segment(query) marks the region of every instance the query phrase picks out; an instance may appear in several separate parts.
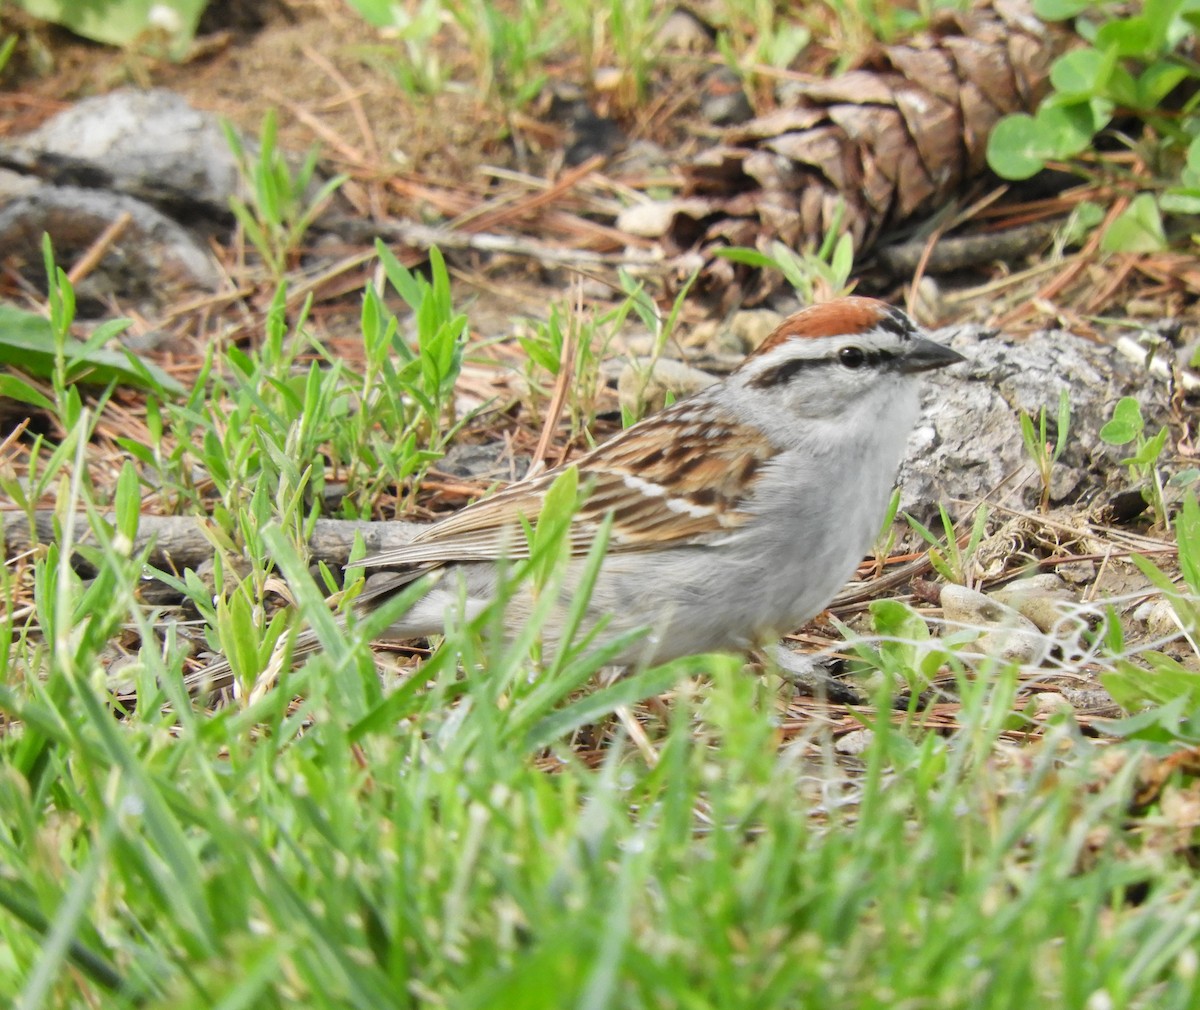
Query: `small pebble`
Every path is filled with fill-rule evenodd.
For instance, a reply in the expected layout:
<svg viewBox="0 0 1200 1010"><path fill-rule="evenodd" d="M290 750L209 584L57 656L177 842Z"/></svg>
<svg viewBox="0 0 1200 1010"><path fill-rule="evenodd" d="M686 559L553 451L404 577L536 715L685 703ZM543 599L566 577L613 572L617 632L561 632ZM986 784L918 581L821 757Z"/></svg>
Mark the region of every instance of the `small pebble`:
<svg viewBox="0 0 1200 1010"><path fill-rule="evenodd" d="M982 631L971 647L972 651L1009 663L1027 664L1039 660L1044 656L1046 640L1033 622L1019 613L982 593L956 585L948 585L942 589L941 600L946 620L952 624Z"/></svg>

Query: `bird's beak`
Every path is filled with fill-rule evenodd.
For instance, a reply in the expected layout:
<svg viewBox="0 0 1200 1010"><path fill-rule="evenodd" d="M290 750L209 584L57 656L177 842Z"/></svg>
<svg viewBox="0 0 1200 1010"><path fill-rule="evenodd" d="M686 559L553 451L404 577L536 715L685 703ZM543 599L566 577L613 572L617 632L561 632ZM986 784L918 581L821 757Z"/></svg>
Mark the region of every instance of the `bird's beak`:
<svg viewBox="0 0 1200 1010"><path fill-rule="evenodd" d="M900 363L900 371L907 373L915 373L939 368L967 360L964 356L946 346L924 338L917 338L910 346Z"/></svg>

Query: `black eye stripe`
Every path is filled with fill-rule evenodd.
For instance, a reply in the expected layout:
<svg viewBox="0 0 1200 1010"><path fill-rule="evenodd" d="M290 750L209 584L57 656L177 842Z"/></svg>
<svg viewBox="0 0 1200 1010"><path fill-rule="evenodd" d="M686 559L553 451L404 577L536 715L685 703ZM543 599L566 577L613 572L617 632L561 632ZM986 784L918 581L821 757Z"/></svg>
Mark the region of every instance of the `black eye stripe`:
<svg viewBox="0 0 1200 1010"><path fill-rule="evenodd" d="M800 372L833 366L857 370L865 368L876 368L888 370L894 367L897 355L890 351L880 350L866 350L853 345L839 349L831 356L816 358L792 358L764 371L749 382L752 388L767 388L788 382ZM842 361L843 353L851 350L858 351L861 357L857 365L850 365Z"/></svg>
<svg viewBox="0 0 1200 1010"><path fill-rule="evenodd" d="M769 388L773 386L786 383L799 372L830 364L826 359L798 359L794 358L779 364L762 372L751 380L748 385L754 388Z"/></svg>
<svg viewBox="0 0 1200 1010"><path fill-rule="evenodd" d="M895 359L896 355L889 351L879 350L864 350L857 347L852 348L844 348L839 354L839 363L851 368L872 367L886 366ZM852 364L842 358L843 354L849 350L857 351L856 362Z"/></svg>

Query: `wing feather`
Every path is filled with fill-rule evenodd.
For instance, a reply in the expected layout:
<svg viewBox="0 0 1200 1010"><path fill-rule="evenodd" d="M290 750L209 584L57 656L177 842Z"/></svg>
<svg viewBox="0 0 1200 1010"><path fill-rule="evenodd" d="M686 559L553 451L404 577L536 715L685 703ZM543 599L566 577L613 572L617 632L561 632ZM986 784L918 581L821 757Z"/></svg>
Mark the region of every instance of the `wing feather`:
<svg viewBox="0 0 1200 1010"><path fill-rule="evenodd" d="M739 528L747 520L757 484L777 450L756 427L745 424L701 395L679 403L630 428L576 460L581 486L589 488L588 496L574 518L569 538L573 555L585 555L606 515L614 515L608 552L630 552L710 542ZM364 559L361 564L370 567L395 567L529 557L519 517L536 524L548 489L564 468L560 467L508 487L421 531L405 546Z"/></svg>

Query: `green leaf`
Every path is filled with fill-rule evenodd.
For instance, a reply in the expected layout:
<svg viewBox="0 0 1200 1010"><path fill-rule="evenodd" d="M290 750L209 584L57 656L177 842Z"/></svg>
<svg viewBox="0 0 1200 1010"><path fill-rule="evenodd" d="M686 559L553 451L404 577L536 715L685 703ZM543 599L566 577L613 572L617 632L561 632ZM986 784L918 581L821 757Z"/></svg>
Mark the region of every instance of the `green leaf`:
<svg viewBox="0 0 1200 1010"><path fill-rule="evenodd" d="M17 5L36 17L64 26L76 34L101 43L121 47L130 46L156 33L170 38L172 54L181 56L194 35L207 0L158 0L153 4L148 0L125 0L121 2L81 2L77 0L15 0Z"/></svg>
<svg viewBox="0 0 1200 1010"><path fill-rule="evenodd" d="M5 397L25 403L43 410L53 411L54 405L48 398L18 377L10 375L0 375L0 398Z"/></svg>
<svg viewBox="0 0 1200 1010"><path fill-rule="evenodd" d="M894 490L889 502L884 518L881 524L878 536L881 538L885 537L890 533L897 516L901 499L901 493L899 488Z"/></svg>
<svg viewBox="0 0 1200 1010"><path fill-rule="evenodd" d="M145 467L152 468L158 465L152 450L140 442L126 437L117 436L115 440L118 446L131 456L139 461Z"/></svg>
<svg viewBox="0 0 1200 1010"><path fill-rule="evenodd" d="M349 0L349 4L370 24L377 28L386 28L399 27L403 20L403 10L400 4L393 0Z"/></svg>
<svg viewBox="0 0 1200 1010"><path fill-rule="evenodd" d="M1200 178L1200 134L1190 142L1187 152L1186 159L1188 169L1195 172Z"/></svg>
<svg viewBox="0 0 1200 1010"><path fill-rule="evenodd" d="M1167 486L1175 488L1186 488L1200 480L1200 468L1194 467L1188 467L1172 475L1167 482Z"/></svg>
<svg viewBox="0 0 1200 1010"><path fill-rule="evenodd" d="M1022 411L1019 416L1019 421L1023 442L1027 452L1035 461L1039 461L1045 456L1045 445L1035 430L1032 416ZM1045 416L1043 410L1042 419Z"/></svg>
<svg viewBox="0 0 1200 1010"><path fill-rule="evenodd" d="M414 313L418 311L423 301L423 291L427 285L423 280L401 264L390 248L377 238L375 245L376 251L388 279L392 286Z"/></svg>
<svg viewBox="0 0 1200 1010"><path fill-rule="evenodd" d="M1044 168L1046 160L1055 155L1053 137L1047 134L1045 127L1028 114L1018 113L1000 119L988 139L987 158L990 167L1001 177L1013 180L1022 180L1034 176Z"/></svg>
<svg viewBox="0 0 1200 1010"><path fill-rule="evenodd" d="M1175 215L1200 215L1200 188L1188 188L1186 189L1172 189L1165 192L1159 197L1159 206L1161 211Z"/></svg>
<svg viewBox="0 0 1200 1010"><path fill-rule="evenodd" d="M1115 50L1117 55L1124 57L1153 57L1161 51L1163 36L1147 18L1140 15L1128 18L1112 20L1101 26L1097 33L1095 41L1098 47Z"/></svg>
<svg viewBox="0 0 1200 1010"><path fill-rule="evenodd" d="M799 291L805 290L806 271L803 257L798 254L787 245L779 240L771 242L771 254L777 267L791 286Z"/></svg>
<svg viewBox="0 0 1200 1010"><path fill-rule="evenodd" d="M913 528L929 545L936 547L940 542L939 538L930 530L918 520L910 514L906 512L902 514L912 529Z"/></svg>
<svg viewBox="0 0 1200 1010"><path fill-rule="evenodd" d="M779 263L771 257L757 250L745 247L730 247L715 250L715 255L720 258L754 267L768 269L780 269Z"/></svg>
<svg viewBox="0 0 1200 1010"><path fill-rule="evenodd" d="M131 550L136 537L140 519L141 500L138 470L130 460L126 460L119 475L114 500L114 508L117 528L126 540L125 547Z"/></svg>
<svg viewBox="0 0 1200 1010"><path fill-rule="evenodd" d="M1180 175L1180 180L1184 188L1200 190L1200 135L1197 135L1189 144L1186 154L1185 165Z"/></svg>
<svg viewBox="0 0 1200 1010"><path fill-rule="evenodd" d="M1055 445L1052 458L1056 462L1066 447L1070 429L1071 408L1069 391L1065 388L1060 391L1056 428Z"/></svg>
<svg viewBox="0 0 1200 1010"><path fill-rule="evenodd" d="M930 639L929 627L916 611L907 605L895 600L876 600L869 605L874 633L869 645L855 645L854 650L865 662L885 673L899 678L913 690L922 690L941 664L943 655L924 646Z"/></svg>
<svg viewBox="0 0 1200 1010"><path fill-rule="evenodd" d="M131 353L90 346L72 338L67 338L65 350L67 359L72 362L70 377L76 381L105 386L111 382L178 395L186 391L180 383L158 367L134 357ZM55 361L54 332L52 324L43 317L0 303L0 363L10 364L36 377L49 377L53 373Z"/></svg>
<svg viewBox="0 0 1200 1010"><path fill-rule="evenodd" d="M579 470L573 465L567 467L554 481L545 494L540 512L537 516L530 544L530 555L541 560L536 566L535 580L539 585L544 584L559 557L558 547L566 537L573 517L579 504Z"/></svg>
<svg viewBox="0 0 1200 1010"><path fill-rule="evenodd" d="M1095 134L1110 122L1113 110L1113 103L1105 98L1078 99L1067 97L1052 96L1041 105L1034 117L1042 135L1050 146L1050 157L1062 159L1073 157L1091 146Z"/></svg>
<svg viewBox="0 0 1200 1010"><path fill-rule="evenodd" d="M556 375L559 370L559 356L551 347L537 338L521 337L517 341L531 361L552 375Z"/></svg>
<svg viewBox="0 0 1200 1010"><path fill-rule="evenodd" d="M21 38L16 34L9 34L0 44L0 73L2 73L7 66Z"/></svg>
<svg viewBox="0 0 1200 1010"><path fill-rule="evenodd" d="M1187 697L1180 696L1160 707L1153 707L1123 719L1115 720L1097 720L1094 724L1098 730L1116 737L1162 743L1173 743L1181 739L1194 739L1195 713L1187 714ZM1135 710L1142 707L1139 685L1144 682L1144 671L1124 662L1119 673L1100 674L1101 683L1118 702L1124 709Z"/></svg>
<svg viewBox="0 0 1200 1010"><path fill-rule="evenodd" d="M1156 462L1164 447L1168 432L1164 426L1154 437L1139 447L1137 452L1133 456L1121 461L1122 465L1145 467L1151 466Z"/></svg>
<svg viewBox="0 0 1200 1010"><path fill-rule="evenodd" d="M925 641L930 637L927 625L917 612L902 602L895 600L884 599L870 602L869 610L873 617L874 629L878 635L911 641Z"/></svg>
<svg viewBox="0 0 1200 1010"><path fill-rule="evenodd" d="M1178 590L1171 577L1144 555L1132 554L1130 560L1146 578L1149 582L1163 593L1168 598L1178 597Z"/></svg>
<svg viewBox="0 0 1200 1010"><path fill-rule="evenodd" d="M830 262L834 277L839 287L844 287L853 271L854 261L854 245L853 238L848 231L841 235L836 244Z"/></svg>
<svg viewBox="0 0 1200 1010"><path fill-rule="evenodd" d="M1105 211L1100 205L1092 201L1085 200L1080 202L1072 212L1062 230L1062 241L1068 245L1081 245L1103 221L1105 217Z"/></svg>
<svg viewBox="0 0 1200 1010"><path fill-rule="evenodd" d="M635 278L622 268L618 275L621 288L628 298L633 310L647 330L654 333L660 325L660 320L656 304L650 294L646 291L645 282Z"/></svg>
<svg viewBox="0 0 1200 1010"><path fill-rule="evenodd" d="M812 34L809 28L799 24L790 24L782 23L777 28L776 35L768 40L766 58L769 65L779 68L788 68L795 59L811 42Z"/></svg>
<svg viewBox="0 0 1200 1010"><path fill-rule="evenodd" d="M1139 253L1160 251L1168 247L1158 202L1151 193L1141 193L1132 200L1128 208L1112 222L1101 239L1101 249L1106 252Z"/></svg>
<svg viewBox="0 0 1200 1010"><path fill-rule="evenodd" d="M1068 53L1056 60L1051 69L1050 76L1051 84L1060 96L1076 96L1089 98L1103 91L1114 63L1114 56L1091 47L1082 47Z"/></svg>
<svg viewBox="0 0 1200 1010"><path fill-rule="evenodd" d="M1190 491L1184 497L1182 509L1175 522L1175 533L1177 538L1179 563L1185 581L1193 596L1200 593L1200 509L1195 494Z"/></svg>
<svg viewBox="0 0 1200 1010"><path fill-rule="evenodd" d="M1035 0L1033 8L1038 17L1046 21L1064 20L1075 16L1093 7L1094 0Z"/></svg>
<svg viewBox="0 0 1200 1010"><path fill-rule="evenodd" d="M1112 417L1101 429L1099 435L1104 442L1111 445L1123 445L1135 439L1144 430L1144 423L1138 401L1133 397L1126 396L1120 399L1114 409Z"/></svg>
<svg viewBox="0 0 1200 1010"><path fill-rule="evenodd" d="M1136 107L1150 111L1156 110L1165 98L1179 85L1189 77L1188 71L1182 66L1164 61L1159 61L1146 68L1135 83Z"/></svg>
<svg viewBox="0 0 1200 1010"><path fill-rule="evenodd" d="M1124 660L1117 660L1117 671L1102 677L1102 684L1120 706L1134 712L1147 704L1165 705L1182 697L1186 710L1195 710L1200 704L1200 673L1190 670L1163 653L1150 651L1141 656L1151 669L1144 669Z"/></svg>
<svg viewBox="0 0 1200 1010"><path fill-rule="evenodd" d="M579 699L547 716L532 727L527 736L526 748L535 751L583 726L596 723L622 705L632 705L644 699L671 689L680 679L679 668L685 661L678 662L648 669L632 676L620 678L611 685L584 693ZM697 657L690 657L693 663Z"/></svg>
<svg viewBox="0 0 1200 1010"><path fill-rule="evenodd" d="M930 548L928 555L928 561L935 571L939 575L948 583L957 583L961 580L961 576L948 561L945 553L939 548Z"/></svg>

